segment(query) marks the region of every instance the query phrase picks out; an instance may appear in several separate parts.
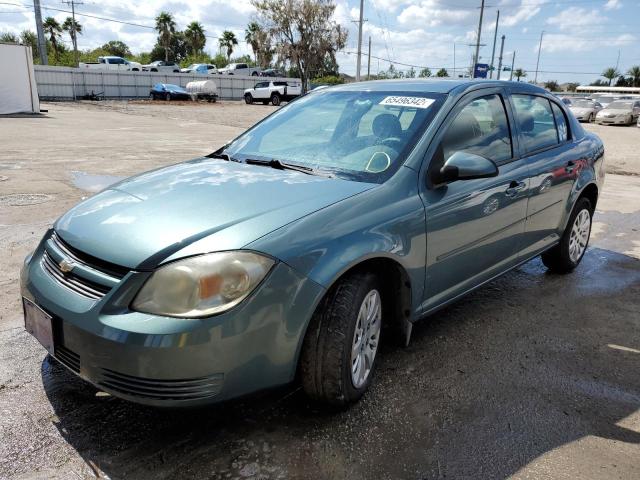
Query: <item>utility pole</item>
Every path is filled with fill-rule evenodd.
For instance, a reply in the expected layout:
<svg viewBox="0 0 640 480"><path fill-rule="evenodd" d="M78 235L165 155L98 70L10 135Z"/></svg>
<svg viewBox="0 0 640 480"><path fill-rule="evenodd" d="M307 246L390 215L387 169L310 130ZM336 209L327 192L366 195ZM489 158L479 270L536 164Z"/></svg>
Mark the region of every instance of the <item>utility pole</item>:
<svg viewBox="0 0 640 480"><path fill-rule="evenodd" d="M357 57L356 78L356 82L360 81L361 58L362 42L363 18L363 14L364 0L360 0L360 8L358 26L358 36Z"/></svg>
<svg viewBox="0 0 640 480"><path fill-rule="evenodd" d="M485 6L484 0L481 0L480 15L477 34L476 47L473 64L472 68L473 68L472 76L475 78L475 72L479 57L479 52L481 37L482 22L483 20L484 4Z"/></svg>
<svg viewBox="0 0 640 480"><path fill-rule="evenodd" d="M76 68L79 66L79 61L77 45L77 35L78 33L76 28L75 11L75 5L80 5L84 4L80 1L74 0L63 0L61 2L71 6L72 14L72 24L73 34L72 36L74 52L74 60Z"/></svg>
<svg viewBox="0 0 640 480"><path fill-rule="evenodd" d="M492 54L490 68L490 79L494 78L493 77L494 64L495 54L496 44L497 34L499 23L500 10L497 10L497 15L494 34Z"/></svg>
<svg viewBox="0 0 640 480"><path fill-rule="evenodd" d="M501 45L499 59L498 65L497 80L500 80L502 67L503 53L504 47L505 35L501 35Z"/></svg>
<svg viewBox="0 0 640 480"><path fill-rule="evenodd" d="M615 70L618 71L620 56L620 50L618 50L618 54L616 63Z"/></svg>
<svg viewBox="0 0 640 480"><path fill-rule="evenodd" d="M40 59L41 65L48 65L48 58L47 51L42 22L41 9L40 4L40 0L34 0L34 6L36 27L37 31L38 43L38 48Z"/></svg>
<svg viewBox="0 0 640 480"><path fill-rule="evenodd" d="M540 37L539 47L537 59L535 75L534 80L534 84L537 84L537 79L539 67L540 57L541 53L542 43L544 32L545 31L542 31Z"/></svg>
<svg viewBox="0 0 640 480"><path fill-rule="evenodd" d="M454 41L453 48L453 70L454 78L458 78L456 76L456 45Z"/></svg>
<svg viewBox="0 0 640 480"><path fill-rule="evenodd" d="M512 81L513 75L513 73L515 62L516 51L514 50L512 57L512 60L511 69L509 81Z"/></svg>
<svg viewBox="0 0 640 480"><path fill-rule="evenodd" d="M370 80L370 76L371 56L371 36L369 36L368 49L368 53L367 72L367 80Z"/></svg>

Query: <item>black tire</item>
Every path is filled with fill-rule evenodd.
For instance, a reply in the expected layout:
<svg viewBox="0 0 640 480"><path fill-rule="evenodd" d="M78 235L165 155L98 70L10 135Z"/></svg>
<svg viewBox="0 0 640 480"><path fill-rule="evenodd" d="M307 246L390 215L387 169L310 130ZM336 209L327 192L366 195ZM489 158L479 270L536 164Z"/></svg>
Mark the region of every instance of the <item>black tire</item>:
<svg viewBox="0 0 640 480"><path fill-rule="evenodd" d="M309 325L302 349L300 363L300 373L302 386L307 395L313 399L335 407L344 407L359 400L369 387L373 378L379 354L374 356L370 371L363 384L358 388L353 385L351 370L351 351L359 311L365 297L374 289L380 294L380 303L384 306L384 299L378 278L371 273L364 272L350 275L340 280L327 294L319 306Z"/></svg>
<svg viewBox="0 0 640 480"><path fill-rule="evenodd" d="M578 200L571 214L563 235L558 244L545 252L541 256L542 261L547 268L552 271L558 273L568 273L574 270L578 266L584 255L588 247L588 242L590 234L593 214L593 209L589 200L583 197ZM570 256L570 242L572 229L576 218L585 209L589 215L589 232L587 238L587 244L580 256L576 260L572 260Z"/></svg>
<svg viewBox="0 0 640 480"><path fill-rule="evenodd" d="M149 71L154 72L158 72L157 68L153 68Z"/></svg>
<svg viewBox="0 0 640 480"><path fill-rule="evenodd" d="M156 101L156 97L154 93L150 93L150 100L154 101L155 99Z"/></svg>
<svg viewBox="0 0 640 480"><path fill-rule="evenodd" d="M258 72L254 71L253 73L252 71L252 76L258 76Z"/></svg>
<svg viewBox="0 0 640 480"><path fill-rule="evenodd" d="M245 103L248 104L252 104L253 102L253 98L251 94L250 93L246 93L244 96Z"/></svg>
<svg viewBox="0 0 640 480"><path fill-rule="evenodd" d="M595 121L595 117L594 113L591 113L588 119L588 123L593 123Z"/></svg>
<svg viewBox="0 0 640 480"><path fill-rule="evenodd" d="M171 93L166 93L165 96L165 100L167 101L171 101Z"/></svg>
<svg viewBox="0 0 640 480"><path fill-rule="evenodd" d="M279 94L275 93L273 95L272 93L270 100L272 105L275 106L279 106L281 102L281 98Z"/></svg>

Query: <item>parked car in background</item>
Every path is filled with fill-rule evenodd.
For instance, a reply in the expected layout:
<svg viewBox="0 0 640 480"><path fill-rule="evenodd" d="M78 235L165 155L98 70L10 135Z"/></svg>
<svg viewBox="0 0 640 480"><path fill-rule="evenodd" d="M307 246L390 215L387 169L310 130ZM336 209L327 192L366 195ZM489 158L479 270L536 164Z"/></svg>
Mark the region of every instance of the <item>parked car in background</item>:
<svg viewBox="0 0 640 480"><path fill-rule="evenodd" d="M245 63L231 63L225 67L218 70L218 74L231 75L259 76L260 72L260 68L255 67L251 67Z"/></svg>
<svg viewBox="0 0 640 480"><path fill-rule="evenodd" d="M246 89L244 93L244 99L247 104L252 104L255 100L267 105L270 101L272 105L277 106L283 101L289 101L302 94L301 84L284 81L267 81L265 82L259 82L252 88Z"/></svg>
<svg viewBox="0 0 640 480"><path fill-rule="evenodd" d="M593 100L597 101L601 104L603 108L605 108L616 99L613 95L596 95L598 96L593 96Z"/></svg>
<svg viewBox="0 0 640 480"><path fill-rule="evenodd" d="M569 107L570 112L571 111L578 121L594 122L597 114L603 107L598 101L583 99L578 100L573 100Z"/></svg>
<svg viewBox="0 0 640 480"><path fill-rule="evenodd" d="M151 72L176 73L180 73L180 66L173 62L155 61L148 64L142 66L142 70Z"/></svg>
<svg viewBox="0 0 640 480"><path fill-rule="evenodd" d="M159 84L154 85L150 91L150 99L153 100L192 100L192 96L184 88L177 85L171 84L157 83Z"/></svg>
<svg viewBox="0 0 640 480"><path fill-rule="evenodd" d="M218 402L300 380L304 391L315 400L341 407L359 400L373 381L381 342L408 344L414 323L539 254L548 270L568 274L580 264L589 242L592 219L604 181L604 145L598 137L584 130L559 99L538 87L523 82L415 80L408 81L360 82L317 90L281 108L212 154L126 179L79 203L55 222L23 264L20 282L26 328L64 367L105 392L131 401L159 406L192 406ZM550 287L570 290L595 280L578 276L552 280Z"/></svg>
<svg viewBox="0 0 640 480"><path fill-rule="evenodd" d="M140 63L127 60L121 57L115 56L98 56L98 62L79 62L79 68L106 70L137 71L142 71L142 66Z"/></svg>
<svg viewBox="0 0 640 480"><path fill-rule="evenodd" d="M260 76L269 77L285 77L286 75L282 72L276 69L270 68L268 69L263 70L260 72Z"/></svg>
<svg viewBox="0 0 640 480"><path fill-rule="evenodd" d="M211 74L217 74L218 70L215 65L211 64L192 64L187 67L180 70L180 72L185 73Z"/></svg>
<svg viewBox="0 0 640 480"><path fill-rule="evenodd" d="M630 125L634 124L640 115L640 101L636 100L616 100L611 103L605 108L601 110L597 113L595 122L599 124L617 124Z"/></svg>

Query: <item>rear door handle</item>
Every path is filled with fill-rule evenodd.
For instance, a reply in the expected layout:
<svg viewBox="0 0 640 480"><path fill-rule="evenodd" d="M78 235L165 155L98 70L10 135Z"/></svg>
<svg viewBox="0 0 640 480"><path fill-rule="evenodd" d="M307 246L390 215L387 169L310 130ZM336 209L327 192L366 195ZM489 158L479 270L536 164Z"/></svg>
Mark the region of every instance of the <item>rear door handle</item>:
<svg viewBox="0 0 640 480"><path fill-rule="evenodd" d="M525 182L519 181L512 181L509 186L505 191L505 195L510 196L514 196L526 188L527 184Z"/></svg>
<svg viewBox="0 0 640 480"><path fill-rule="evenodd" d="M566 166L565 169L566 173L571 173L576 167L577 166L575 162L573 161L569 161Z"/></svg>

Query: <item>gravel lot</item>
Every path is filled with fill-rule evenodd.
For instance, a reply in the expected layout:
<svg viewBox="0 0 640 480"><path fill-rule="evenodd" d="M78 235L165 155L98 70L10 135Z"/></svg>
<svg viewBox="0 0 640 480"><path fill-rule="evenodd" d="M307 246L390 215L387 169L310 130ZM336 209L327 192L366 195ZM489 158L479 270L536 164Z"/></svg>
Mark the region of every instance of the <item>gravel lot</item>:
<svg viewBox="0 0 640 480"><path fill-rule="evenodd" d="M363 401L345 413L326 413L308 402L296 385L218 407L184 411L157 410L133 405L97 392L46 359L42 348L24 330L17 283L20 263L60 213L115 178L209 153L267 114L275 107L225 102L215 104L115 103L43 104L50 111L43 116L0 118L0 343L0 478L237 478L270 479L405 478L640 479L640 231L640 128L586 125L604 138L609 172L626 175L609 175L597 210L591 247L578 271L568 277L547 274L537 258L416 326L408 349L384 348L375 386Z"/></svg>

